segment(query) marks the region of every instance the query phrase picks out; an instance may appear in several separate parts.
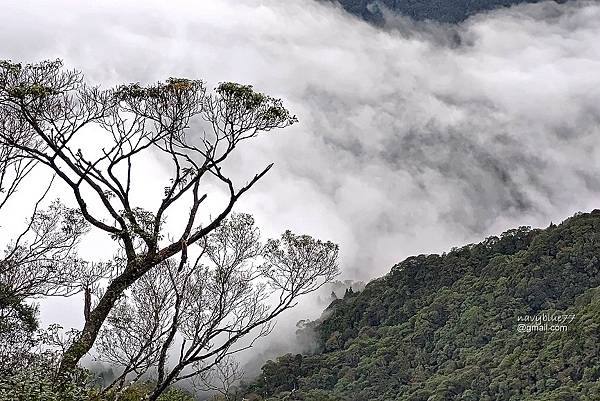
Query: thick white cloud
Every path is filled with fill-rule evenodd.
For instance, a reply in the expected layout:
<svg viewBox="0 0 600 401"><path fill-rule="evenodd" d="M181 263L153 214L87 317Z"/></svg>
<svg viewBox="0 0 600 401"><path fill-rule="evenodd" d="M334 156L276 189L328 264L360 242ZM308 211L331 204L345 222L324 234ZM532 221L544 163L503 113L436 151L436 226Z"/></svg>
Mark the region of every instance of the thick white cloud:
<svg viewBox="0 0 600 401"><path fill-rule="evenodd" d="M459 26L416 24L390 15L386 29L377 29L338 10L309 0L104 1L100 2L8 0L3 3L0 24L1 57L21 61L35 61L46 58L63 58L69 66L83 70L90 81L106 85L136 81L154 81L171 76L203 78L212 86L225 79L253 84L259 89L281 98L300 119L298 126L263 137L244 149L229 166L231 173L243 179L272 160L277 166L237 210L254 212L267 235L275 235L288 228L341 243L345 277L365 279L386 273L392 264L411 254L441 251L519 225L543 226L599 204L600 186L600 7L596 2L545 3L511 8L473 17Z"/></svg>

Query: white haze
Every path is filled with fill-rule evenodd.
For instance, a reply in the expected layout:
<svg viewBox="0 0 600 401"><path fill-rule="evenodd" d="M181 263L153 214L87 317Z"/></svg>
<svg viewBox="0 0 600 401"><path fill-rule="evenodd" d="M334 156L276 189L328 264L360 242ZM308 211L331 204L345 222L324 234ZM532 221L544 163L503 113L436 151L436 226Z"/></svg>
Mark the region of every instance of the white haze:
<svg viewBox="0 0 600 401"><path fill-rule="evenodd" d="M375 28L337 9L308 0L112 1L93 2L5 0L0 17L0 57L22 62L61 57L71 67L80 68L91 82L107 85L133 81L151 82L174 76L205 79L210 88L223 80L254 84L256 88L283 99L300 120L300 124L249 143L229 166L232 175L246 178L272 160L276 167L236 209L253 213L265 234L273 237L287 228L337 242L341 245L343 278L368 279L385 274L393 264L412 254L440 252L519 225L544 226L598 206L600 188L600 5L594 2L576 1L561 5L551 2L515 7L476 16L456 27L428 23L416 24L389 14L386 29ZM310 314L307 304L289 323Z"/></svg>

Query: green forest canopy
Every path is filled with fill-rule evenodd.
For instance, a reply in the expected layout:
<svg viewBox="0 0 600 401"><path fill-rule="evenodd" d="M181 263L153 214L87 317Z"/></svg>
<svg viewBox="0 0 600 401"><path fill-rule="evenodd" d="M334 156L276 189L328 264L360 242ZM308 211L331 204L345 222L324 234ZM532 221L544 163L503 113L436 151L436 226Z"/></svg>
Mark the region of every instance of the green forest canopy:
<svg viewBox="0 0 600 401"><path fill-rule="evenodd" d="M285 355L264 365L261 376L245 388L248 399L329 401L378 400L384 401L491 400L600 400L600 210L591 213L575 215L558 226L553 225L543 230L520 227L474 245L468 245L441 255L422 255L409 258L394 267L386 276L370 282L362 292L348 293L343 299L334 301L320 320L309 325L320 349L312 355ZM543 314L574 315L575 319L556 332L519 332L519 316L539 316Z"/></svg>

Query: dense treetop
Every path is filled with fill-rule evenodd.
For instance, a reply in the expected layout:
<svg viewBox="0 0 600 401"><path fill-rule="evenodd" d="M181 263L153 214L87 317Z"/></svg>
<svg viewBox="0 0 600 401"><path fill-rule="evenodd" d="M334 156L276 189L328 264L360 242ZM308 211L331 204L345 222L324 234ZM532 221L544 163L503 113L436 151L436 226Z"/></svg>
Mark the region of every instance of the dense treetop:
<svg viewBox="0 0 600 401"><path fill-rule="evenodd" d="M459 248L442 255L423 255L412 257L393 267L389 274L368 284L362 292L348 292L343 299L335 300L320 320L310 325L318 343L319 352L309 355L286 355L265 364L260 377L246 389L249 399L290 400L414 400L598 400L600 389L600 210L585 214L578 214L557 226L553 225L543 230L524 227L508 231L498 237L491 237L480 243ZM520 316L539 316L543 315L575 315L565 330L550 332L519 332Z"/></svg>
<svg viewBox="0 0 600 401"><path fill-rule="evenodd" d="M382 11L378 4L382 5L388 9L410 17L416 20L430 20L449 23L458 23L477 13L502 7L506 7L523 3L537 3L541 0L381 0L377 1L369 0L333 0L339 2L345 10L369 21L376 22L382 22ZM557 2L564 2L567 0L560 0Z"/></svg>

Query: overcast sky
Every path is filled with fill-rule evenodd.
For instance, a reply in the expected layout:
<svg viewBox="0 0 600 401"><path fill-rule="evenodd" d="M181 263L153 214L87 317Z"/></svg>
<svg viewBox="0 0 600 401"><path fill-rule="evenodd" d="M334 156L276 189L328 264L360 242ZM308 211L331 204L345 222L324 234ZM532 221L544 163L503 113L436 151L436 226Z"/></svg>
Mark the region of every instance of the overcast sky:
<svg viewBox="0 0 600 401"><path fill-rule="evenodd" d="M237 210L253 213L266 235L277 235L287 228L341 244L343 278L368 279L385 274L392 265L412 254L442 252L518 225L547 226L580 211L588 211L600 205L600 6L596 2L545 3L511 8L473 17L458 27L413 23L389 14L386 28L375 28L335 8L306 0L103 1L99 2L4 0L0 17L0 57L25 62L62 58L69 66L82 70L89 81L106 86L137 81L152 82L173 76L205 79L210 88L222 81L244 82L283 100L301 122L293 127L265 136L246 147L230 165L230 173L242 180L273 160L275 168L239 205Z"/></svg>

